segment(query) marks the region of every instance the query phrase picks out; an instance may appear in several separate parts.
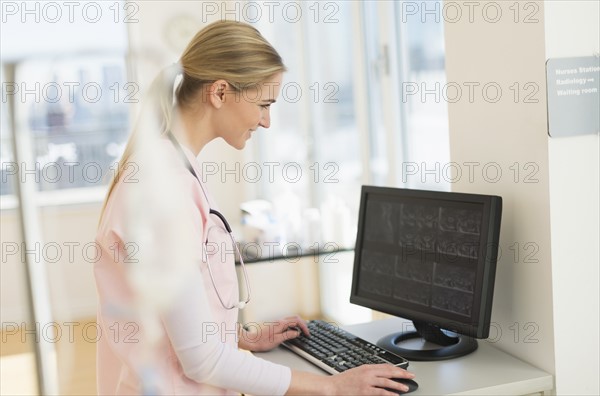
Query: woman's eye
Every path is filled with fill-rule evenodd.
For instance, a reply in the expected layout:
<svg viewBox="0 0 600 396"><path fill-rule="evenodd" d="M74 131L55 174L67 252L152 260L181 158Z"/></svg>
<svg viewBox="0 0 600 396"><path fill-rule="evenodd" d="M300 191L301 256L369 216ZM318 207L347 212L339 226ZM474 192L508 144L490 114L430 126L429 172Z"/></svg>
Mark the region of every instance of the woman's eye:
<svg viewBox="0 0 600 396"><path fill-rule="evenodd" d="M261 105L259 106L263 109L268 109L270 106L270 104L265 104L267 105Z"/></svg>

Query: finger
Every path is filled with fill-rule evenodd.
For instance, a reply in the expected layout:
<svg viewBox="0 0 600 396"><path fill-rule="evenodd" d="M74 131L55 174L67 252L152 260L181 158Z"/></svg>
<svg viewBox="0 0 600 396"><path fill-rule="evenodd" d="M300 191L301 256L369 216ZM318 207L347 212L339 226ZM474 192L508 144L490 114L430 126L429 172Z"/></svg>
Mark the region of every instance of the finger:
<svg viewBox="0 0 600 396"><path fill-rule="evenodd" d="M411 379L415 378L415 374L404 369L399 367L393 366L394 365L383 363L385 364L378 364L373 366L377 371L379 376L389 378L400 378Z"/></svg>
<svg viewBox="0 0 600 396"><path fill-rule="evenodd" d="M290 329L282 333L274 334L273 338L273 342L277 345L278 345L285 341L298 337L300 333L296 330L294 329Z"/></svg>
<svg viewBox="0 0 600 396"><path fill-rule="evenodd" d="M284 342L286 340L293 339L298 337L302 334L301 330L300 330L296 328L291 328L286 331L286 332L282 334Z"/></svg>
<svg viewBox="0 0 600 396"><path fill-rule="evenodd" d="M397 390L404 392L406 392L410 389L405 385L399 382L386 378L377 378L375 384L375 386L382 388L392 389Z"/></svg>
<svg viewBox="0 0 600 396"><path fill-rule="evenodd" d="M287 317L282 320L282 325L283 323L285 327L295 327L299 328L302 332L308 336L310 336L310 332L306 323L303 319L298 316L290 316L292 317Z"/></svg>
<svg viewBox="0 0 600 396"><path fill-rule="evenodd" d="M395 367L394 374L390 377L395 378L413 379L417 376L415 374L406 370L401 368Z"/></svg>
<svg viewBox="0 0 600 396"><path fill-rule="evenodd" d="M305 335L310 336L310 332L307 324L306 321L298 316L293 317L296 321L296 326L300 328L300 329Z"/></svg>

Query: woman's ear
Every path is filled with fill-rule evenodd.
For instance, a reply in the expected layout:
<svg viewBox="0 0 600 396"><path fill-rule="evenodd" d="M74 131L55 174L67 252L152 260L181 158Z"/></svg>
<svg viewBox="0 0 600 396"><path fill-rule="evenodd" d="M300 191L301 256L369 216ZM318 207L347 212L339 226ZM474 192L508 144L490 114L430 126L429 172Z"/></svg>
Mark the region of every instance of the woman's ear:
<svg viewBox="0 0 600 396"><path fill-rule="evenodd" d="M210 102L213 106L217 108L221 108L221 107L225 101L225 95L226 91L229 86L228 82L224 80L217 80L212 83L209 89L208 97Z"/></svg>

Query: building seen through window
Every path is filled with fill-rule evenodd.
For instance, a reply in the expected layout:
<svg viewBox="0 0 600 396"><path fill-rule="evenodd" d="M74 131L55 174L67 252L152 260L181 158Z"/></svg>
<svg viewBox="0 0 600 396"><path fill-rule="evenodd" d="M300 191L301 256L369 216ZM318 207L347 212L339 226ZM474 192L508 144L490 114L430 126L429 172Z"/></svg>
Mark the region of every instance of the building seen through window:
<svg viewBox="0 0 600 396"><path fill-rule="evenodd" d="M34 164L15 163L5 123L7 118L3 116L1 194L14 194L14 177L19 167L24 167L27 171L23 177L35 178L37 189L41 191L99 186L107 183L114 171L116 162L121 156L130 128L129 117L130 105L139 101L138 85L127 81L124 58L117 56L86 56L57 60L41 59L16 64L15 82L7 85L7 94L15 91L14 112L20 132L29 134ZM3 103L2 112L8 107Z"/></svg>

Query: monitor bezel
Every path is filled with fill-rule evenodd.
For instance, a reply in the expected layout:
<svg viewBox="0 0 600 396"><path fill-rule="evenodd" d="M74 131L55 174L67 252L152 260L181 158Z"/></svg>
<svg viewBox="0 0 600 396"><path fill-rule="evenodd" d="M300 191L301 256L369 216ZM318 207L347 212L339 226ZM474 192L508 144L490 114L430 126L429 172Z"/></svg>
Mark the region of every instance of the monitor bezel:
<svg viewBox="0 0 600 396"><path fill-rule="evenodd" d="M502 200L499 196L454 192L435 191L373 186L362 186L361 193L357 234L354 260L350 302L359 305L409 320L425 321L446 329L475 338L487 338L489 334L496 269L501 216ZM479 300L479 310L472 315L473 321L469 320L451 319L418 311L405 307L399 308L394 305L364 297L358 293L358 285L361 255L363 246L365 220L368 198L370 194L384 195L403 198L418 198L439 200L468 203L483 204L482 231L480 239L488 240L485 244L480 243L478 265L484 268L478 268L477 275L481 280L476 280L475 298Z"/></svg>

